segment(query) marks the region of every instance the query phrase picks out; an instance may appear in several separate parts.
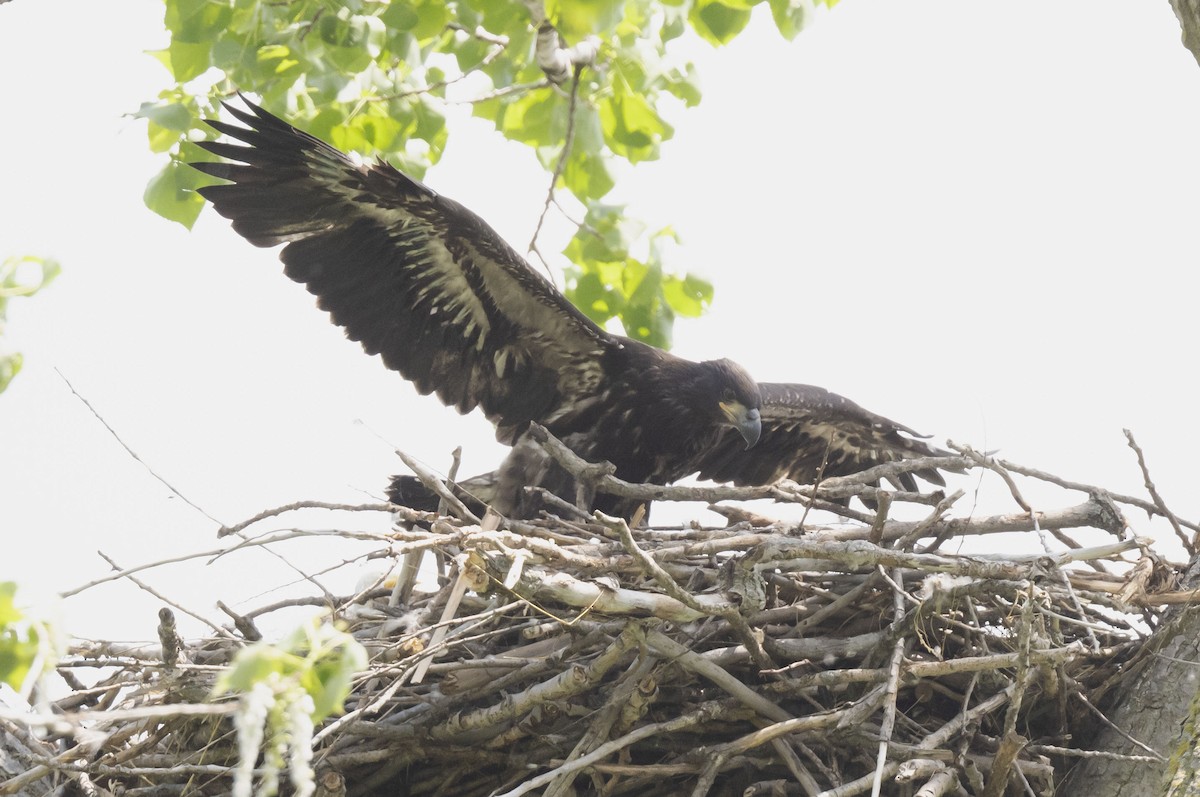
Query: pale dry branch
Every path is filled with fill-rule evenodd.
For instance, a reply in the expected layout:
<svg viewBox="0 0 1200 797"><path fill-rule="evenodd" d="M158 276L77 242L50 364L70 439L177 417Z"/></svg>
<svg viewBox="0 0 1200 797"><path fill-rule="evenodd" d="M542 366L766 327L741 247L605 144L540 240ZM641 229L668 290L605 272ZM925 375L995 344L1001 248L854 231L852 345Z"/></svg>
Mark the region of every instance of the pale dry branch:
<svg viewBox="0 0 1200 797"><path fill-rule="evenodd" d="M1041 480L1068 489L1084 492L1090 495L1103 495L1114 501L1141 509L1151 515L1161 515L1160 509L1152 503L1136 497L1113 492L1094 485L1067 480L1050 473L1021 465L1005 460L997 460L998 464L1006 470ZM1180 525L1200 534L1200 523L1177 519Z"/></svg>
<svg viewBox="0 0 1200 797"><path fill-rule="evenodd" d="M192 617L210 628L218 635L233 639L234 635L200 614L184 607L168 598L151 586L125 571L110 557L101 551L97 551L98 555L108 563L114 571L126 573L123 577L164 603Z"/></svg>
<svg viewBox="0 0 1200 797"><path fill-rule="evenodd" d="M248 519L231 526L222 526L218 531L218 538L240 533L250 526L269 518L290 512L305 509L318 509L355 512L365 512L396 511L393 505L376 503L364 504L346 504L317 501L297 501L261 512ZM421 520L430 519L429 513L414 513L413 520Z"/></svg>
<svg viewBox="0 0 1200 797"><path fill-rule="evenodd" d="M1175 514L1169 510L1151 478L1143 452L1129 429L1124 429L1123 432L1131 449L1135 452L1139 468L1142 474L1145 486L1159 513L1169 521L1175 533L1190 556L1194 556L1196 552L1196 537L1190 538L1184 534L1179 521ZM1196 536L1200 536L1199 531Z"/></svg>
<svg viewBox="0 0 1200 797"><path fill-rule="evenodd" d="M949 446L977 464L997 474L1005 484L1014 500L1022 510L1032 515L1034 511L1024 498L1017 485L1003 465L993 457L976 451L970 447L958 445L952 441L947 441Z"/></svg>
<svg viewBox="0 0 1200 797"><path fill-rule="evenodd" d="M409 469L416 475L423 485L439 497L439 501L451 509L456 517L477 524L481 522L437 475L423 465L417 460L399 449L394 451Z"/></svg>

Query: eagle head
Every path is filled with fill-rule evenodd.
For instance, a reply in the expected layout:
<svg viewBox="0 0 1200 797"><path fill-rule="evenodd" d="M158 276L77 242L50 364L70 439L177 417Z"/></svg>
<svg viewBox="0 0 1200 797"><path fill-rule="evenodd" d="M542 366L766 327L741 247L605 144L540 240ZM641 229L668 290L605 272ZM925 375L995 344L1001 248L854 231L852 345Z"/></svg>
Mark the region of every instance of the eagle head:
<svg viewBox="0 0 1200 797"><path fill-rule="evenodd" d="M703 395L709 412L715 414L718 424L735 428L743 438L748 449L756 445L761 433L761 421L760 414L761 398L758 384L742 367L727 359L701 362L705 371Z"/></svg>

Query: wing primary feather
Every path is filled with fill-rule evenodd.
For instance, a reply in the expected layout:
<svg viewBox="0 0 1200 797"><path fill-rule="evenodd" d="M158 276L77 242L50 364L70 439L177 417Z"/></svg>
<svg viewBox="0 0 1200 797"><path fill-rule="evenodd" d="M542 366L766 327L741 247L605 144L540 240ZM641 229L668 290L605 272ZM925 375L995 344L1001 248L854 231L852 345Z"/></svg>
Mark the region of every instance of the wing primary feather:
<svg viewBox="0 0 1200 797"><path fill-rule="evenodd" d="M531 420L546 421L604 386L603 353L621 345L566 301L476 214L387 164L359 165L330 145L291 126L242 96L245 108L223 103L232 121L208 121L224 140L197 142L201 148L223 160L193 164L199 171L228 182L199 189L240 235L261 248L285 243L280 255L288 277L304 284L347 335L427 393L435 392L442 401L464 412L479 406L507 435L519 433Z"/></svg>

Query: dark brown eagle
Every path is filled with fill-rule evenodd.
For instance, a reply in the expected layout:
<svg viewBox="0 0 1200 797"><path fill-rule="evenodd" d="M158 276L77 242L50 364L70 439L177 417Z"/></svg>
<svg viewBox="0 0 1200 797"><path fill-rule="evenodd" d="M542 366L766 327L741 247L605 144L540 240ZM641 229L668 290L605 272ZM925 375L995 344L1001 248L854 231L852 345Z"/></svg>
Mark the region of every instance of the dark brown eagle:
<svg viewBox="0 0 1200 797"><path fill-rule="evenodd" d="M803 385L758 383L729 359L694 362L601 329L579 311L476 214L384 163L360 166L334 148L246 101L251 112L225 106L245 127L213 120L207 123L239 144L211 141L198 144L226 161L191 164L200 171L229 182L199 189L240 235L258 247L286 244L279 253L288 277L304 284L346 334L418 387L465 413L479 406L496 427L497 439L515 447L496 475L500 489L488 498L502 514L522 514L524 485L540 485L571 500L575 494L568 476L524 435L533 421L542 425L587 461L611 461L620 479L662 485L692 474L737 484L767 484L784 477L807 483L819 477L849 474L886 461L945 453L915 439L913 431L821 388ZM632 502L599 494L593 508L627 517L635 508ZM944 485L936 470L921 476ZM904 474L902 485L915 490L911 475Z"/></svg>

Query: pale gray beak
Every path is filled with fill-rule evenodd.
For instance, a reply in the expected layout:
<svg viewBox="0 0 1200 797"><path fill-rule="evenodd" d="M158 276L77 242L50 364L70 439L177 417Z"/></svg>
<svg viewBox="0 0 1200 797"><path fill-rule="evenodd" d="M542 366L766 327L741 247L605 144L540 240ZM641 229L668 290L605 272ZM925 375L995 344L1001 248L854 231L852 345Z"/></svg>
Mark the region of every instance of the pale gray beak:
<svg viewBox="0 0 1200 797"><path fill-rule="evenodd" d="M736 424L738 431L746 442L746 449L752 448L758 441L761 435L762 428L761 424L760 411L757 409L749 409L743 413L742 417Z"/></svg>
<svg viewBox="0 0 1200 797"><path fill-rule="evenodd" d="M726 402L722 401L718 404L724 415L739 432L747 444L746 449L753 447L759 440L761 433L761 421L760 412L757 408L749 409L739 401L732 401Z"/></svg>

